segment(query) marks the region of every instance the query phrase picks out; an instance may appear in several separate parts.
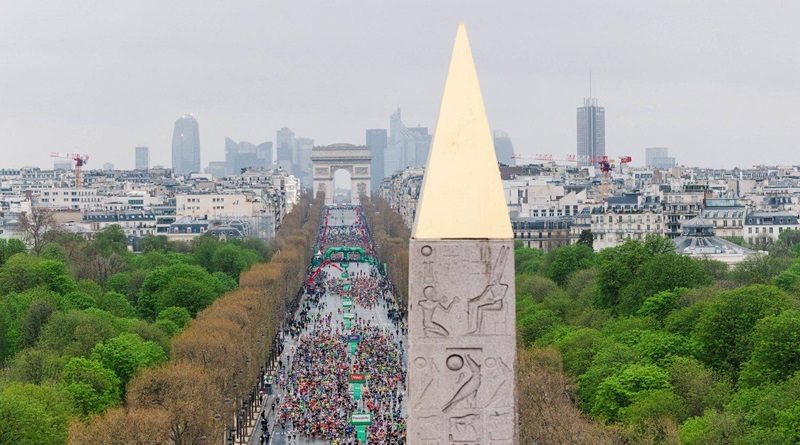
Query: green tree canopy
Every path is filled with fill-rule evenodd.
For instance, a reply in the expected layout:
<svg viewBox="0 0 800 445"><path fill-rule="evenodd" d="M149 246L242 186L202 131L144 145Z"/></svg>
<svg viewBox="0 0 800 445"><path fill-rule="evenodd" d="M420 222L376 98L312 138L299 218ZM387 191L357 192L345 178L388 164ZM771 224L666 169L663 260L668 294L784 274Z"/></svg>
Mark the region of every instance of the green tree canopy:
<svg viewBox="0 0 800 445"><path fill-rule="evenodd" d="M22 445L63 444L67 439L67 426L73 411L67 394L55 388L29 384L12 383L0 392L0 443Z"/></svg>
<svg viewBox="0 0 800 445"><path fill-rule="evenodd" d="M120 403L121 381L114 372L104 367L99 361L77 357L69 360L64 367L62 377L62 384L65 390L72 395L74 405L83 416L102 412L109 407L114 406Z"/></svg>
<svg viewBox="0 0 800 445"><path fill-rule="evenodd" d="M183 264L177 264L170 266L157 268L148 273L140 289L138 303L138 310L141 316L152 321L160 310L172 306L185 307L193 314L209 305L218 296L226 290L225 285L201 267Z"/></svg>
<svg viewBox="0 0 800 445"><path fill-rule="evenodd" d="M639 310L645 299L659 292L671 290L677 288L691 288L710 283L710 279L701 263L687 256L672 253L654 255L645 261L637 270L635 279L621 290L620 297L619 312L625 314L632 314Z"/></svg>
<svg viewBox="0 0 800 445"><path fill-rule="evenodd" d="M115 317L105 311L91 310L70 310L65 312L57 312L52 315L47 323L43 328L39 337L38 345L69 356L88 356L95 344L115 336L121 331L121 327L115 323Z"/></svg>
<svg viewBox="0 0 800 445"><path fill-rule="evenodd" d="M722 292L706 305L694 329L694 336L700 344L705 362L716 368L729 373L735 373L750 356L753 346L751 333L758 320L769 315L774 315L789 307L789 300L783 292L773 286L761 285L750 286Z"/></svg>
<svg viewBox="0 0 800 445"><path fill-rule="evenodd" d="M162 310L158 313L157 320L168 320L173 322L178 328L182 328L186 326L191 319L191 315L187 309L183 307L174 307L168 307Z"/></svg>
<svg viewBox="0 0 800 445"><path fill-rule="evenodd" d="M592 414L608 420L619 420L620 410L635 402L638 396L647 391L654 390L671 389L668 374L662 368L652 365L631 364L605 380L599 386L592 407Z"/></svg>
<svg viewBox="0 0 800 445"><path fill-rule="evenodd" d="M112 370L120 379L124 387L138 369L167 361L166 356L163 349L156 343L144 340L136 334L124 333L98 344L93 349L91 357L99 362L105 367Z"/></svg>
<svg viewBox="0 0 800 445"><path fill-rule="evenodd" d="M101 296L97 302L97 307L108 312L109 312L115 316L125 318L130 318L135 317L136 311L125 296L119 293L111 291L112 292L107 292Z"/></svg>
<svg viewBox="0 0 800 445"><path fill-rule="evenodd" d="M128 252L127 247L127 238L121 226L114 224L106 227L94 235L93 242L94 247L104 256L109 256L112 254L123 255Z"/></svg>
<svg viewBox="0 0 800 445"><path fill-rule="evenodd" d="M542 250L522 247L517 247L515 250L515 269L518 276L522 274L527 275L537 273L544 258L544 253Z"/></svg>
<svg viewBox="0 0 800 445"><path fill-rule="evenodd" d="M768 316L758 321L753 331L752 336L753 351L749 361L744 364L740 377L740 382L745 385L752 386L757 386L765 382L775 382L785 379L800 369L800 311L791 309L774 316Z"/></svg>
<svg viewBox="0 0 800 445"><path fill-rule="evenodd" d="M25 245L23 241L13 238L8 240L4 239L0 239L0 267L10 258L15 255L19 253L25 253L27 250Z"/></svg>
<svg viewBox="0 0 800 445"><path fill-rule="evenodd" d="M240 273L259 261L260 259L257 253L232 244L225 244L214 251L211 262L213 272L222 272L235 279L238 280Z"/></svg>
<svg viewBox="0 0 800 445"><path fill-rule="evenodd" d="M572 274L579 270L588 268L594 263L594 252L591 247L584 244L574 244L565 246L559 247L547 253L540 267L542 273L560 285L565 284L570 276Z"/></svg>

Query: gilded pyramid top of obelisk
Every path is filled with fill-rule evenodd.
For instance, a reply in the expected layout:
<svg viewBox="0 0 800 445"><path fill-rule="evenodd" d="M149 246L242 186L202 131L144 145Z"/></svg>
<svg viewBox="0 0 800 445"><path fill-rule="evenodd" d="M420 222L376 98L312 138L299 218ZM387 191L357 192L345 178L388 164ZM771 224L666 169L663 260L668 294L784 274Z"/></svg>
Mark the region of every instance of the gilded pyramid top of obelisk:
<svg viewBox="0 0 800 445"><path fill-rule="evenodd" d="M511 239L513 236L489 124L484 107L480 87L465 27L460 23L457 32L435 132L425 171L412 237L416 239Z"/></svg>

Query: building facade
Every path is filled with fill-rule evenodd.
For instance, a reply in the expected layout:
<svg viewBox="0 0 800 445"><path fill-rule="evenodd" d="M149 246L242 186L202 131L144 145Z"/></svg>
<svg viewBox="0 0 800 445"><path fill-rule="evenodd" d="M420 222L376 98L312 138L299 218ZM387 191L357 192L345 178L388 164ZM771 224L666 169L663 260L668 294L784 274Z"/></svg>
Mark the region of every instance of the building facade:
<svg viewBox="0 0 800 445"><path fill-rule="evenodd" d="M664 213L666 218L666 230L665 235L672 239L676 238L681 235L681 224L700 215L704 205L705 191L682 191L680 192L665 192L663 195Z"/></svg>
<svg viewBox="0 0 800 445"><path fill-rule="evenodd" d="M746 212L746 208L736 199L714 198L716 199L706 199L705 205L701 213L702 218L708 221L713 227L716 236L723 238L740 237L744 237L744 221Z"/></svg>
<svg viewBox="0 0 800 445"><path fill-rule="evenodd" d="M588 218L593 238L593 246L595 250L618 246L628 240L644 240L648 234L663 235L666 228L665 219L660 202L649 197L643 197L633 193L629 193L619 196L610 197L605 206L598 207L587 213L582 213L579 219ZM576 240L580 233L573 230L573 239ZM580 221L579 228L585 228L585 221Z"/></svg>
<svg viewBox="0 0 800 445"><path fill-rule="evenodd" d="M515 241L522 242L525 247L538 249L548 251L571 243L571 218L565 217L540 217L536 218L520 218L512 219L511 223Z"/></svg>
<svg viewBox="0 0 800 445"><path fill-rule="evenodd" d="M800 225L798 222L798 215L793 212L769 212L756 211L747 214L745 218L744 231L744 235L745 241L752 245L765 245L777 242L781 233L788 230L796 230L800 229Z"/></svg>

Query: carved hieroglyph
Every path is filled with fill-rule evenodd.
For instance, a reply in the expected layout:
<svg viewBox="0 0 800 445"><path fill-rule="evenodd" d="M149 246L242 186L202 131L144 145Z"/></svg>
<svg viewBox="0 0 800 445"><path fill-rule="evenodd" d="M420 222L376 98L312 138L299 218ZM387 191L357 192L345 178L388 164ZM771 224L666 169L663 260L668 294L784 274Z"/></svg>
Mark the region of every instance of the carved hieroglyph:
<svg viewBox="0 0 800 445"><path fill-rule="evenodd" d="M514 278L512 240L420 240L412 239L410 247L409 326L409 406L408 439L410 444L441 445L503 445L515 443L516 427L514 370L516 358Z"/></svg>

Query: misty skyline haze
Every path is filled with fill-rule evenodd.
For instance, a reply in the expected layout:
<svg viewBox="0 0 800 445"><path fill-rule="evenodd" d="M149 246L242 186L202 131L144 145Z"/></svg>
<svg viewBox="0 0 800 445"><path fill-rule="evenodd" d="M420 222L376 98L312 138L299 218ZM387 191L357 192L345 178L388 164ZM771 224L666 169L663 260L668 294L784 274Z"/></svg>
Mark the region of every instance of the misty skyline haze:
<svg viewBox="0 0 800 445"><path fill-rule="evenodd" d="M0 75L0 148L4 156L3 167L52 166L51 151L89 153L91 169L110 161L118 168L133 168L135 146L150 146L150 165L169 165L173 123L186 112L198 118L202 166L224 158L224 139L274 142L276 130L285 126L321 145L341 142L363 144L366 128L388 128L390 114L400 105L405 123L434 129L455 26L462 20L468 27L490 124L508 133L519 154L553 153L566 155L575 152L575 111L588 94L589 69L593 78L593 94L606 110L606 153L611 156L632 155L636 166L644 163L644 147L665 146L680 164L713 167L798 163L794 138L800 124L795 104L800 100L800 57L795 47L800 35L794 19L800 15L800 4L732 2L562 2L540 5L522 1L509 2L409 1L400 3L340 1L294 1L269 5L234 2L146 0L134 3L86 2L0 2L0 57L5 63Z"/></svg>

